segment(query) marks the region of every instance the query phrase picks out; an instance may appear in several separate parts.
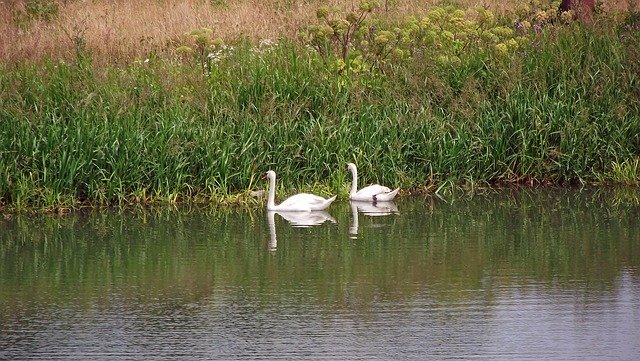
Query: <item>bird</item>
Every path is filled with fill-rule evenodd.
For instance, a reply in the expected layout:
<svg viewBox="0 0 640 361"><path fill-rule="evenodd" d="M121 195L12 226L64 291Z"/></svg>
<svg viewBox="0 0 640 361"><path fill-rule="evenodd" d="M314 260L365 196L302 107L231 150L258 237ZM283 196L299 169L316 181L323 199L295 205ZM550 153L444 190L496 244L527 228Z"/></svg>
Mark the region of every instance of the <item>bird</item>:
<svg viewBox="0 0 640 361"><path fill-rule="evenodd" d="M360 201L379 202L390 201L394 199L400 189L398 188L392 191L390 188L376 184L370 185L359 190L357 190L357 166L353 163L348 163L347 168L353 175L352 184L349 196L350 200Z"/></svg>
<svg viewBox="0 0 640 361"><path fill-rule="evenodd" d="M276 174L273 170L268 170L262 179L269 178L269 183L267 205L267 210L272 211L285 211L306 212L323 210L329 207L336 198L336 196L327 199L313 194L305 193L300 193L292 196L283 201L279 204L275 205L275 192Z"/></svg>

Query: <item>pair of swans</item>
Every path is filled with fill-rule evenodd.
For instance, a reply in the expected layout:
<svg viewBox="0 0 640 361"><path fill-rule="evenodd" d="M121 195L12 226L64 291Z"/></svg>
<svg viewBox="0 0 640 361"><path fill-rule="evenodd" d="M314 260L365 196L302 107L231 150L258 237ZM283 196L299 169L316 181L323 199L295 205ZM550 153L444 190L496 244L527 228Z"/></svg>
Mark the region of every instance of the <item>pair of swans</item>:
<svg viewBox="0 0 640 361"><path fill-rule="evenodd" d="M336 198L336 196L327 199L313 194L305 193L299 193L288 198L279 204L275 205L275 193L276 173L270 169L265 175L269 180L269 190L267 204L267 210L274 211L307 212L323 210L329 207ZM357 190L357 169L354 163L348 163L347 168L352 174L352 185L348 199L355 201L380 202L392 201L400 189L398 188L392 191L390 188L376 184Z"/></svg>
<svg viewBox="0 0 640 361"><path fill-rule="evenodd" d="M270 233L270 239L268 245L269 251L276 251L278 243L276 233L275 213L279 215L289 223L293 227L310 227L320 225L328 221L335 224L336 220L325 210L310 212L278 211L268 210L267 217ZM393 201L375 202L375 203L363 201L351 201L350 204L352 213L351 224L349 228L350 239L358 239L359 221L359 213L369 216L377 217L398 214L398 209Z"/></svg>

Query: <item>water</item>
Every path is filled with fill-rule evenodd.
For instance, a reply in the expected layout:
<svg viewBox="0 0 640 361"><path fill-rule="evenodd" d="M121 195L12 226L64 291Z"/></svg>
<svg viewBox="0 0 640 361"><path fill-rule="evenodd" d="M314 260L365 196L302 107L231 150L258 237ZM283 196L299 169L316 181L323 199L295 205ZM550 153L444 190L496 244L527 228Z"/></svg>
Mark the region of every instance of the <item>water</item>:
<svg viewBox="0 0 640 361"><path fill-rule="evenodd" d="M121 212L101 211L62 216L6 217L0 223L0 359L32 360L84 359L363 359L559 359L636 360L640 358L640 189L506 190L442 200L435 197L403 199L373 209L366 205L334 204L326 213L304 218L294 214L269 214L261 209L152 209Z"/></svg>

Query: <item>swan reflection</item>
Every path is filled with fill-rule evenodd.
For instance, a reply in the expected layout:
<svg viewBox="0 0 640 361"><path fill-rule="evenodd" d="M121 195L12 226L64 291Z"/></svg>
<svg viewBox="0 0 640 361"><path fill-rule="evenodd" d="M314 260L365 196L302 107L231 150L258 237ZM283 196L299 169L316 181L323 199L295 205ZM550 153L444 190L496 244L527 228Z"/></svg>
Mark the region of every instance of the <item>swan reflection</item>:
<svg viewBox="0 0 640 361"><path fill-rule="evenodd" d="M374 217L383 216L387 216L399 213L397 206L393 201L383 202L375 202L375 203L360 201L350 201L352 216L352 222L349 231L352 237L350 238L357 238L359 223L359 213L365 215Z"/></svg>
<svg viewBox="0 0 640 361"><path fill-rule="evenodd" d="M298 212L276 211L267 211L267 216L270 232L270 239L268 247L270 251L275 251L277 247L277 241L275 219L275 214L279 215L284 219L293 227L309 227L323 224L327 221L334 223L336 223L336 221L328 212L324 211Z"/></svg>

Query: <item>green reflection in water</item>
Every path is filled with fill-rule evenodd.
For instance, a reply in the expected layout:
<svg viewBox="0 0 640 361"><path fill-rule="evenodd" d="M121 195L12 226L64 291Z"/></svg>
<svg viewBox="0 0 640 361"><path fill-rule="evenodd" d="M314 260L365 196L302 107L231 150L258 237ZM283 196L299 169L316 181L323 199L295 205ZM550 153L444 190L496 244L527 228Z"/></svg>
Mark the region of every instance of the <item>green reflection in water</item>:
<svg viewBox="0 0 640 361"><path fill-rule="evenodd" d="M276 215L277 249L269 250L271 234L266 212L261 209L152 209L122 212L98 211L93 213L31 218L19 216L1 221L0 233L0 318L42 306L62 304L90 305L106 303L114 296L145 303L168 299L191 302L224 294L253 297L266 304L286 298L327 308L366 308L378 300L408 300L426 292L439 303L460 298L479 290L491 290L495 282L517 287L534 283L547 287L586 288L597 291L613 291L622 272L631 273L634 284L639 284L640 244L640 191L636 188L577 190L555 189L488 191L483 194L444 201L434 197L402 199L397 202L399 214L376 218L359 213L357 238L349 236L354 220L348 203L337 203L328 210L336 221L309 228L293 228L282 216Z"/></svg>

